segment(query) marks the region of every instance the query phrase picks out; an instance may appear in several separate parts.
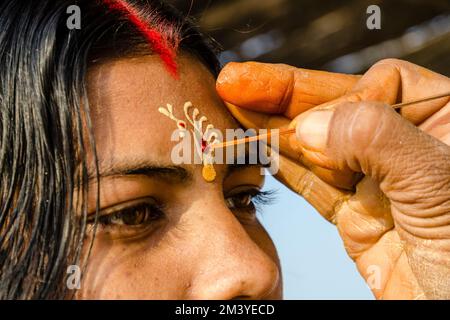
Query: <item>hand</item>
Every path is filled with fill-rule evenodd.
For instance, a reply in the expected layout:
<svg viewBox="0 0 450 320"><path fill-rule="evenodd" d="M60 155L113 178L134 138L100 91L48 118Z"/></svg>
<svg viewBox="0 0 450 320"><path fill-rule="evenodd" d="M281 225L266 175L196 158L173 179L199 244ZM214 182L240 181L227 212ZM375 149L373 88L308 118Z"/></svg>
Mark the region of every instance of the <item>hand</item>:
<svg viewBox="0 0 450 320"><path fill-rule="evenodd" d="M450 146L450 105L448 97L403 108L399 114L390 108L390 104L409 101L450 91L450 79L407 62L390 59L377 63L362 77L298 69L289 66L249 63L227 65L219 77L216 88L234 115L244 126L253 128L296 127L298 135L280 139L281 157L278 179L307 200L327 219L336 224L346 249L377 298L393 299L450 298ZM373 281L377 273L380 281Z"/></svg>

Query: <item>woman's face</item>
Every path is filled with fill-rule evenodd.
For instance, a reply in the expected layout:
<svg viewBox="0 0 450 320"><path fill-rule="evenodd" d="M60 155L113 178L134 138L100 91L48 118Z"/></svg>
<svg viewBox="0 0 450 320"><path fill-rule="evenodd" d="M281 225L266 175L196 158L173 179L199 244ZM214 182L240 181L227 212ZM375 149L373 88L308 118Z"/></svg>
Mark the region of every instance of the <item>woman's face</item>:
<svg viewBox="0 0 450 320"><path fill-rule="evenodd" d="M214 182L208 183L202 177L202 165L188 164L177 166L173 164L170 157L172 148L176 142L171 142L171 136L176 127L176 123L158 112L158 108L170 103L174 106L174 113L184 120L183 104L190 100L212 124L223 132L228 128L238 127L216 94L214 78L202 64L191 56L179 56L180 79L173 79L156 56L141 57L105 63L92 69L89 76L89 96L101 178L100 189L100 219L88 267L79 292L79 298L134 299L221 299L244 298L256 299L281 298L281 280L279 263L273 243L257 219L250 198L262 188L263 180L258 166L246 165L233 166L215 165L217 176ZM91 182L89 194L89 212L92 218L95 213L96 193L95 180ZM92 232L88 232L86 244L92 239Z"/></svg>

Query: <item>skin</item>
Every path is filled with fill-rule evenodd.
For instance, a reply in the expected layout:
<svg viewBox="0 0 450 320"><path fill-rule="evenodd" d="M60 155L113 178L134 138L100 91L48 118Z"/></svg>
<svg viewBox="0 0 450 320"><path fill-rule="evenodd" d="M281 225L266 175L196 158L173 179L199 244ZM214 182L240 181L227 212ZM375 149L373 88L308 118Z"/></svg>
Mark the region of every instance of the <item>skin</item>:
<svg viewBox="0 0 450 320"><path fill-rule="evenodd" d="M249 205L244 209L229 204L238 202L243 197L236 194L262 188L264 182L257 166L238 166L216 165L217 177L213 183L206 182L201 175L202 165L188 164L175 168L170 159L170 152L175 143L170 141L171 134L176 128L175 123L156 110L170 102L176 114L184 118L182 108L185 101L190 101L220 130L238 127L215 91L215 80L208 70L193 57L182 55L178 58L180 77L177 81L166 72L158 57L148 56L111 61L90 69L88 85L94 131L100 168L100 215L105 216L131 204L143 202L162 205L163 217L143 224L106 226L99 225L78 298L87 299L280 299L282 290L279 261L273 243L255 216L254 210ZM95 212L96 188L94 179L89 190L89 210L91 218ZM89 230L85 244L91 243L93 232Z"/></svg>
<svg viewBox="0 0 450 320"><path fill-rule="evenodd" d="M296 134L284 138L280 144L282 154L278 179L311 203L324 218L336 225L348 253L377 299L450 299L450 98L443 98L406 107L397 114L389 105L450 92L450 79L444 76L405 61L390 59L375 64L363 77L294 68L290 66L254 63L231 63L224 68L217 81L217 90L233 114L244 126L254 128L270 128L289 127L296 128Z"/></svg>

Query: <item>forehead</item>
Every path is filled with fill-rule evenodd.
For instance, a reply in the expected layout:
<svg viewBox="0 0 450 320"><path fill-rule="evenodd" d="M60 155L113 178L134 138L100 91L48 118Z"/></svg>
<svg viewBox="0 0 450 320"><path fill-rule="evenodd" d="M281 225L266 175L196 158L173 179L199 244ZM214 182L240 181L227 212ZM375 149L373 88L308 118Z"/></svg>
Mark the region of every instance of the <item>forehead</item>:
<svg viewBox="0 0 450 320"><path fill-rule="evenodd" d="M224 132L226 128L236 128L237 124L232 118L217 95L215 89L215 79L203 64L191 56L183 55L178 58L179 68L179 79L174 79L166 70L157 56L147 56L125 59L104 63L91 69L88 78L88 93L99 162L122 161L129 159L149 159L163 162L170 161L170 151L175 143L170 141L171 134L176 128L175 122L161 114L157 109L169 103L174 106L174 114L179 118L184 120L183 104L190 100L193 105L199 109L201 115L206 116L211 124Z"/></svg>

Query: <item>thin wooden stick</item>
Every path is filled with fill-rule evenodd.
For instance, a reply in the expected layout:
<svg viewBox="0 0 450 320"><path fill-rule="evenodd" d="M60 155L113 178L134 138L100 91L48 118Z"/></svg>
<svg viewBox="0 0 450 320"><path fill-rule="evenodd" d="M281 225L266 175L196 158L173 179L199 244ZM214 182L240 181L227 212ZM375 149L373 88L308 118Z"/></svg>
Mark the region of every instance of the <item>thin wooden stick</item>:
<svg viewBox="0 0 450 320"><path fill-rule="evenodd" d="M416 104L424 102L450 96L450 92L447 93L438 95L425 98L409 102L400 103L392 105L393 108L396 109L402 108L402 107L414 104Z"/></svg>
<svg viewBox="0 0 450 320"><path fill-rule="evenodd" d="M239 145L237 144L247 143L264 139L270 138L271 132L266 133L268 134L263 134L251 137L246 137L246 138L229 141L217 144L211 146L213 149L218 148L222 148L230 146ZM417 104L437 99L450 96L450 92L446 93L437 95L417 100L408 102L400 103L392 105L392 109L398 109L410 105ZM295 133L295 128L283 128L285 129L280 129L279 134L280 135Z"/></svg>
<svg viewBox="0 0 450 320"><path fill-rule="evenodd" d="M246 137L244 138L211 145L212 149L218 148L222 148L235 145L257 141L263 139L267 139L271 137L272 132L270 130L268 133L250 137ZM294 128L284 128L279 130L279 135L281 135L295 133L296 129Z"/></svg>

